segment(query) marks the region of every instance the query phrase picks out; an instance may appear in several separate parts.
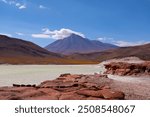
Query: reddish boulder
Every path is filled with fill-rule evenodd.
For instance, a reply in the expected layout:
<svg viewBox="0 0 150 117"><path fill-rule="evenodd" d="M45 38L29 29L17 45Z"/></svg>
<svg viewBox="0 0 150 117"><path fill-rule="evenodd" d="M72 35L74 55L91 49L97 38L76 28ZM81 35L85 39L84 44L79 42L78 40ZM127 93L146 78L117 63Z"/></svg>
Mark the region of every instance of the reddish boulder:
<svg viewBox="0 0 150 117"><path fill-rule="evenodd" d="M74 75L68 74L63 74L63 75L55 80L48 80L43 82L39 85L38 86L34 85L14 84L13 87L4 87L0 88L0 99L15 100L19 99L19 100L23 99L24 100L93 100L112 99L124 99L123 94L122 92L112 91L108 85L110 83L110 79L106 79L106 76L100 74L88 75L84 75L72 74Z"/></svg>
<svg viewBox="0 0 150 117"><path fill-rule="evenodd" d="M87 89L82 89L76 92L76 93L80 95L82 95L90 97L94 97L103 98L103 96L101 92L101 90L96 91Z"/></svg>
<svg viewBox="0 0 150 117"><path fill-rule="evenodd" d="M105 64L106 72L104 73L109 74L113 74L122 76L129 75L150 75L150 62L140 63L133 63L117 62L110 62L112 63Z"/></svg>
<svg viewBox="0 0 150 117"><path fill-rule="evenodd" d="M77 93L73 92L65 92L67 93L63 93L59 98L59 100L85 100L86 98L86 97L82 95L78 95Z"/></svg>
<svg viewBox="0 0 150 117"><path fill-rule="evenodd" d="M110 89L105 89L101 90L101 92L104 98L107 99L124 99L125 98L125 94L123 92L119 91L114 91Z"/></svg>

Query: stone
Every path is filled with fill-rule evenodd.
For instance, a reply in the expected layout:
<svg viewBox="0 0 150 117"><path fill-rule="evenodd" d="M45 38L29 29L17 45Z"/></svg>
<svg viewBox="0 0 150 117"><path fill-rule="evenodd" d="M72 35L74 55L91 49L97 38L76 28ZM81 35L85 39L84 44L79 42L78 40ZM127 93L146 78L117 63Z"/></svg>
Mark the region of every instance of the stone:
<svg viewBox="0 0 150 117"><path fill-rule="evenodd" d="M111 89L108 85L108 80L110 83L110 79L106 79L104 75L98 74L92 75L72 74L63 74L58 78L54 80L48 80L41 83L40 85L30 84L24 85L26 84L13 84L13 87L1 87L0 90L0 99L13 100L94 100L113 99L124 99L123 97L123 93L121 92L111 90ZM98 81L99 83L96 82Z"/></svg>
<svg viewBox="0 0 150 117"><path fill-rule="evenodd" d="M106 85L100 88L101 89L111 89L110 86Z"/></svg>
<svg viewBox="0 0 150 117"><path fill-rule="evenodd" d="M101 90L101 92L102 94L105 99L124 99L125 98L125 94L124 93L120 91L116 91L109 89L105 89Z"/></svg>
<svg viewBox="0 0 150 117"><path fill-rule="evenodd" d="M94 97L103 98L103 96L100 90L96 91L87 89L82 89L76 92L77 94L86 96L90 97Z"/></svg>
<svg viewBox="0 0 150 117"><path fill-rule="evenodd" d="M122 76L129 75L135 75L133 76L139 75L137 76L142 75L150 75L150 61L146 61L148 62L139 63L135 63L119 62L112 62L104 65L106 69L105 73L108 74L118 75Z"/></svg>
<svg viewBox="0 0 150 117"><path fill-rule="evenodd" d="M103 98L91 97L89 97L85 100L106 100Z"/></svg>
<svg viewBox="0 0 150 117"><path fill-rule="evenodd" d="M73 92L66 92L68 93L64 93L60 96L59 100L85 100L86 98L86 97L82 95L78 95L77 93Z"/></svg>
<svg viewBox="0 0 150 117"><path fill-rule="evenodd" d="M62 74L58 77L66 77L72 74L68 73L64 73L66 74Z"/></svg>

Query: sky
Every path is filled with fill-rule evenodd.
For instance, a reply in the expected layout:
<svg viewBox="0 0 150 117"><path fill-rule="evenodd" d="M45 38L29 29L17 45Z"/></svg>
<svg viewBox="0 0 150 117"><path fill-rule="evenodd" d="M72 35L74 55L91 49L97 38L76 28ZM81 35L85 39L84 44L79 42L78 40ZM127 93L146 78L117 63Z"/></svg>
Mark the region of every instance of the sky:
<svg viewBox="0 0 150 117"><path fill-rule="evenodd" d="M4 34L9 36L23 39L29 41L31 41L43 47L59 39L63 39L73 33L92 40L99 40L106 43L110 43L115 44L119 46L131 46L148 43L150 42L150 0L0 0L0 34Z"/></svg>

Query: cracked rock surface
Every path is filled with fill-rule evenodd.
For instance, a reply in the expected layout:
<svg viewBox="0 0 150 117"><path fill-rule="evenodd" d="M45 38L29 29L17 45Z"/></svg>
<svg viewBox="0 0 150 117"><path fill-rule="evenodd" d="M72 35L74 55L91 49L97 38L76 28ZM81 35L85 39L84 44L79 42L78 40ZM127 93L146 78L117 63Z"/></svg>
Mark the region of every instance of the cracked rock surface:
<svg viewBox="0 0 150 117"><path fill-rule="evenodd" d="M1 87L0 90L0 99L9 100L95 100L116 99L116 100L125 98L125 94L121 91L117 90L113 90L109 85L113 82L112 80L107 78L107 75L96 74L92 75L72 74L66 73L68 74L61 74L60 77L59 77L54 80L49 80L45 81L38 85L29 85L20 84L22 85L17 84L13 84L13 86L11 87Z"/></svg>

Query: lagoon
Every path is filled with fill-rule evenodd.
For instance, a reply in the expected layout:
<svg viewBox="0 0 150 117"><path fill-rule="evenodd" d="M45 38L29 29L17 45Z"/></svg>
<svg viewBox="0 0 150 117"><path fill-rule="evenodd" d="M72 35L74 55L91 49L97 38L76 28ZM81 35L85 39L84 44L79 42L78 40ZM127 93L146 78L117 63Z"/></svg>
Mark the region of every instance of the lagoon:
<svg viewBox="0 0 150 117"><path fill-rule="evenodd" d="M99 65L0 65L0 86L12 86L12 84L40 84L42 81L55 79L56 78L61 74L65 73L80 74L92 74L100 72L101 68Z"/></svg>

